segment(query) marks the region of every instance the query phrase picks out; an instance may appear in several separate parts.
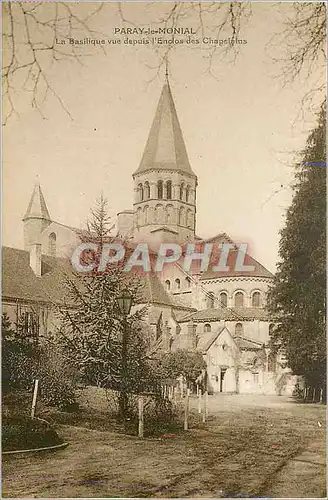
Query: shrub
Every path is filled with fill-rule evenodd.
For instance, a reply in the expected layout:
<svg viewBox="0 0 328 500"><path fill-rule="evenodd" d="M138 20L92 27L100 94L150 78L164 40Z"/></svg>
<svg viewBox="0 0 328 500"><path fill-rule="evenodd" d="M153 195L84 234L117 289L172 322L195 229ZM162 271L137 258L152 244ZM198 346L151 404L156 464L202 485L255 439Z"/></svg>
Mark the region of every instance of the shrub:
<svg viewBox="0 0 328 500"><path fill-rule="evenodd" d="M40 448L57 445L63 442L59 437L55 430L48 425L46 422L22 416L16 416L12 417L4 417L2 421L2 445L3 451L9 451Z"/></svg>
<svg viewBox="0 0 328 500"><path fill-rule="evenodd" d="M38 375L40 382L40 395L43 402L47 405L52 406L65 411L76 411L78 408L75 391L76 391L75 374L65 358L64 358L60 349L53 345L51 346L43 346Z"/></svg>
<svg viewBox="0 0 328 500"><path fill-rule="evenodd" d="M182 431L182 424L181 411L180 407L168 400L163 398L160 394L149 395L144 396L144 436L156 436L168 433L176 433ZM126 432L127 431L133 434L138 434L138 396L129 397L130 414L130 418L125 421Z"/></svg>

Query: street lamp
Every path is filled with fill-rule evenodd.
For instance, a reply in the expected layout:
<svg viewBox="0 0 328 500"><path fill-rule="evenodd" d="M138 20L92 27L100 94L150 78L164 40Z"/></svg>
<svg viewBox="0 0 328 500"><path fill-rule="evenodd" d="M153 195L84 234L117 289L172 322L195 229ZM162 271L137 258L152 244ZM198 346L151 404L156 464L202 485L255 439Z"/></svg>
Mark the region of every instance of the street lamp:
<svg viewBox="0 0 328 500"><path fill-rule="evenodd" d="M121 416L124 418L126 416L128 404L127 387L127 381L128 377L127 370L127 355L128 333L128 323L127 318L131 310L132 304L132 295L128 290L124 290L117 298L117 305L119 310L123 317L122 346L121 376L121 388L119 402Z"/></svg>
<svg viewBox="0 0 328 500"><path fill-rule="evenodd" d="M131 293L127 290L123 290L123 292L119 295L117 299L117 303L120 313L124 316L128 316L130 313L132 305L132 297Z"/></svg>

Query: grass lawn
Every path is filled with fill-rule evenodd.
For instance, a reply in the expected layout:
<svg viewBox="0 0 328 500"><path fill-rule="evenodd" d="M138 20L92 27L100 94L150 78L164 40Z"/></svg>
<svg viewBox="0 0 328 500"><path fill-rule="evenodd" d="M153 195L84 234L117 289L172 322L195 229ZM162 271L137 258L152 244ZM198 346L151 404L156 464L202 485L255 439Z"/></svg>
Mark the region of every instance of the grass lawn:
<svg viewBox="0 0 328 500"><path fill-rule="evenodd" d="M57 425L57 432L71 444L67 449L55 453L15 458L6 457L3 461L3 497L169 497L208 497L263 496L273 487L279 475L291 458L299 454L311 444L317 443L318 453L323 455L325 435L325 408L321 405L299 404L280 398L277 404L267 404L271 398L232 396L210 398L210 417L205 425L200 424L197 412L192 416L193 426L189 431L179 434L141 440L136 437L106 430L100 426L96 429L86 428L88 423L84 422L84 427L68 425ZM324 466L319 471L319 487L324 497ZM308 477L308 492L306 496L311 497L311 482ZM305 480L301 474L298 481Z"/></svg>

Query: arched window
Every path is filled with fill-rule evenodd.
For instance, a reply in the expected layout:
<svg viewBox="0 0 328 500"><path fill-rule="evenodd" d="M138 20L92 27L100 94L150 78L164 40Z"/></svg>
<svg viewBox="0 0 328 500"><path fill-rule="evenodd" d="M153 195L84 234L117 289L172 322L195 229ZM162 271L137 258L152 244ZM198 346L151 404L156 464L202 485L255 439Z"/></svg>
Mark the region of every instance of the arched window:
<svg viewBox="0 0 328 500"><path fill-rule="evenodd" d="M157 185L157 189L158 199L163 199L163 181L161 180L159 181L158 181Z"/></svg>
<svg viewBox="0 0 328 500"><path fill-rule="evenodd" d="M171 287L171 285L170 280L166 280L165 282L166 290L168 290L169 291Z"/></svg>
<svg viewBox="0 0 328 500"><path fill-rule="evenodd" d="M193 217L192 212L189 208L187 211L186 217L187 221L187 226L188 228L192 228L193 222Z"/></svg>
<svg viewBox="0 0 328 500"><path fill-rule="evenodd" d="M236 323L235 328L235 335L240 336L243 334L243 327L242 323Z"/></svg>
<svg viewBox="0 0 328 500"><path fill-rule="evenodd" d="M228 300L228 296L226 292L221 292L219 296L220 303L221 307L227 307Z"/></svg>
<svg viewBox="0 0 328 500"><path fill-rule="evenodd" d="M261 307L261 293L259 291L255 291L252 295L252 307Z"/></svg>
<svg viewBox="0 0 328 500"><path fill-rule="evenodd" d="M159 222L163 222L163 206L159 204L160 205L156 205L154 213L154 222L161 223Z"/></svg>
<svg viewBox="0 0 328 500"><path fill-rule="evenodd" d="M174 209L173 205L167 205L165 208L165 222L169 224L173 222Z"/></svg>
<svg viewBox="0 0 328 500"><path fill-rule="evenodd" d="M149 199L150 197L150 186L148 181L147 180L144 184L144 197L145 199Z"/></svg>
<svg viewBox="0 0 328 500"><path fill-rule="evenodd" d="M243 307L244 305L244 296L243 292L238 292L235 294L234 301L235 307Z"/></svg>
<svg viewBox="0 0 328 500"><path fill-rule="evenodd" d="M167 181L166 186L166 198L168 199L172 199L172 183L169 179L169 181Z"/></svg>
<svg viewBox="0 0 328 500"><path fill-rule="evenodd" d="M268 371L271 372L275 372L276 370L276 357L275 353L271 352L270 352L268 356Z"/></svg>
<svg viewBox="0 0 328 500"><path fill-rule="evenodd" d="M186 188L186 196L185 194L186 198L186 202L189 202L190 196L190 187L189 184Z"/></svg>
<svg viewBox="0 0 328 500"><path fill-rule="evenodd" d="M141 225L142 223L142 208L140 207L138 207L136 214L137 222L137 226Z"/></svg>
<svg viewBox="0 0 328 500"><path fill-rule="evenodd" d="M148 224L148 219L149 207L148 205L144 207L143 211L144 219L144 223L147 224Z"/></svg>
<svg viewBox="0 0 328 500"><path fill-rule="evenodd" d="M180 186L180 200L183 200L184 196L185 186L183 182Z"/></svg>
<svg viewBox="0 0 328 500"><path fill-rule="evenodd" d="M181 285L180 280L178 277L176 280L175 278L175 286L176 290L180 290Z"/></svg>
<svg viewBox="0 0 328 500"><path fill-rule="evenodd" d="M186 288L191 288L191 279L190 277L186 277L185 281L186 283Z"/></svg>
<svg viewBox="0 0 328 500"><path fill-rule="evenodd" d="M208 292L208 294L206 298L207 308L214 308L214 298L215 300L214 293L212 292Z"/></svg>
<svg viewBox="0 0 328 500"><path fill-rule="evenodd" d="M143 186L140 182L140 184L138 184L138 201L143 201L144 197Z"/></svg>
<svg viewBox="0 0 328 500"><path fill-rule="evenodd" d="M211 325L207 323L204 325L204 333L212 332L211 331Z"/></svg>
<svg viewBox="0 0 328 500"><path fill-rule="evenodd" d="M56 256L56 234L53 232L49 234L49 240L48 244L49 248L49 255L54 256Z"/></svg>
<svg viewBox="0 0 328 500"><path fill-rule="evenodd" d="M181 207L179 211L179 225L184 226L185 226L185 211L184 207Z"/></svg>

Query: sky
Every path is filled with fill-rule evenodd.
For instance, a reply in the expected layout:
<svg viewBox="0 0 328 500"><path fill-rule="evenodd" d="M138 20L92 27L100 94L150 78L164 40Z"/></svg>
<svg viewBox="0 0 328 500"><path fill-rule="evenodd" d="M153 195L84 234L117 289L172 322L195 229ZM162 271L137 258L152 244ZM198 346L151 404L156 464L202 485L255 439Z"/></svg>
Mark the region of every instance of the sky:
<svg viewBox="0 0 328 500"><path fill-rule="evenodd" d="M50 66L45 59L47 77L72 117L68 116L53 96L48 95L42 107L43 116L29 105L28 96L17 83L15 103L18 114L10 118L3 130L3 245L23 248L23 218L36 180L38 176L52 220L76 227L83 226L97 197L102 193L108 198L109 214L114 218L119 211L133 208L133 186L132 175L139 165L164 81L164 66L158 72L158 57L162 54L160 46L124 44L125 35L114 35L114 27L163 26L161 19L170 4L124 4L124 17L128 17L130 24L123 23L114 4L106 4L100 13L92 18L92 28L102 33L97 37L106 40L106 51L97 46L81 45L76 48L82 62L62 60ZM275 271L278 255L279 233L284 224L286 210L291 202L291 186L294 171L292 165L298 151L304 147L308 132L315 123L315 116L308 110L300 120L301 102L306 89L302 80L284 88L277 78L278 68L270 57L270 37L283 26L273 3L252 3L252 19L241 31L240 38L245 39L234 64L225 59L221 48L212 60L215 77L208 73L209 44L200 43L200 48L186 44L186 36L179 37L185 42L175 47L168 56L169 79L191 166L198 177L196 233L205 238L225 231L235 241L248 243L252 255L271 271ZM196 11L178 23L183 27L196 27L200 17ZM81 16L95 9L96 4L75 6ZM204 25L204 35L215 38L210 30ZM109 44L107 40L120 39L122 44ZM291 6L282 4L281 8L287 10ZM144 37L130 36L136 40Z"/></svg>

